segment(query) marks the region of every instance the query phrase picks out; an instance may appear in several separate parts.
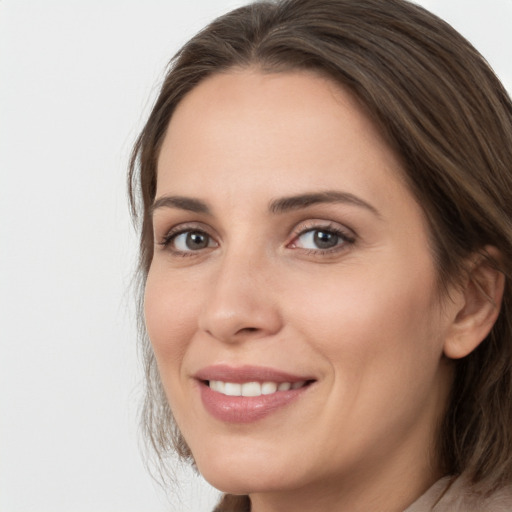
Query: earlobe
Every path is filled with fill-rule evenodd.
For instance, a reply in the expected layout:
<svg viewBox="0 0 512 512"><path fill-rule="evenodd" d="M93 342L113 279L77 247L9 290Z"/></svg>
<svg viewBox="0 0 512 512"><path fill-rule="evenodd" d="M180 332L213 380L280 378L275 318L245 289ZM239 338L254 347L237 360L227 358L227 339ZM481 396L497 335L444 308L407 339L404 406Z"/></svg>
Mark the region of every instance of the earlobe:
<svg viewBox="0 0 512 512"><path fill-rule="evenodd" d="M494 247L488 246L473 259L464 285L459 291L461 300L457 301L460 306L455 316L444 345L444 352L447 357L454 359L460 359L471 353L487 337L497 320L501 307L505 284L505 275L496 267L500 260L500 252Z"/></svg>

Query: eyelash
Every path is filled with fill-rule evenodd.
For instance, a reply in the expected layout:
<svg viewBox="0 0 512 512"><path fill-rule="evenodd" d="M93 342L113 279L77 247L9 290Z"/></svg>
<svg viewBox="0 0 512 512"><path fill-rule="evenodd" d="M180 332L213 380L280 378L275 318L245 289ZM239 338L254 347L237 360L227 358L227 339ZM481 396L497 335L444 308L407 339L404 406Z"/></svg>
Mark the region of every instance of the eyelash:
<svg viewBox="0 0 512 512"><path fill-rule="evenodd" d="M340 252L347 249L346 245L353 245L356 241L356 237L338 226L331 223L321 224L317 222L301 223L294 231L292 235L292 240L285 247L290 248L300 237L310 232L323 232L338 237L341 242L330 248L307 249L299 247L293 247L308 255L326 255ZM196 256L204 250L202 249L185 251L177 250L171 246L178 236L188 233L197 233L206 236L210 241L215 240L207 231L196 225L181 225L170 230L158 244L164 248L169 250L173 256L184 257Z"/></svg>
<svg viewBox="0 0 512 512"><path fill-rule="evenodd" d="M197 233L206 236L209 240L213 240L213 238L207 231L196 225L179 225L168 232L159 243L164 249L168 249L173 256L183 257L196 256L200 251L192 251L194 250L186 251L181 251L174 248L172 246L173 241L175 241L177 237L183 234L190 233Z"/></svg>
<svg viewBox="0 0 512 512"><path fill-rule="evenodd" d="M306 249L298 247L296 249L301 249L309 255L326 255L340 252L347 249L347 245L353 245L356 241L356 237L333 223L321 224L314 222L300 225L295 229L295 233L291 242L286 246L289 247L302 236L310 232L321 232L338 237L341 242L330 248L320 249Z"/></svg>

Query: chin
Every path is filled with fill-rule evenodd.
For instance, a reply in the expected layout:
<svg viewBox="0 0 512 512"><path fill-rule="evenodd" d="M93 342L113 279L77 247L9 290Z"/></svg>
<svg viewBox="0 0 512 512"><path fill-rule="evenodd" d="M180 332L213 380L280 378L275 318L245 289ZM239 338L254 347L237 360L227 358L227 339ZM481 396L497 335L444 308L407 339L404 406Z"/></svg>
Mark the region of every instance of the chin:
<svg viewBox="0 0 512 512"><path fill-rule="evenodd" d="M256 453L248 451L242 452L236 448L227 453L212 453L195 458L197 467L202 476L214 487L223 492L231 494L248 494L258 492L270 492L295 486L293 481L299 479L297 473L292 474L288 467L293 467L276 457L276 450L274 446L273 453L267 453L260 451Z"/></svg>

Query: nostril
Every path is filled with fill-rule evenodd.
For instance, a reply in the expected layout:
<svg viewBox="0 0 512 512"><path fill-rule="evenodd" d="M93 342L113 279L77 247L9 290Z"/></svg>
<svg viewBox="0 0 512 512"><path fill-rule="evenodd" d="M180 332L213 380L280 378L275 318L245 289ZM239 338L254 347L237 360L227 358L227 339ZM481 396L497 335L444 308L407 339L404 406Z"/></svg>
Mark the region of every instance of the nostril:
<svg viewBox="0 0 512 512"><path fill-rule="evenodd" d="M242 328L238 330L236 334L240 335L241 334L250 334L255 332L259 332L257 331L261 330L255 327L245 327L247 328Z"/></svg>

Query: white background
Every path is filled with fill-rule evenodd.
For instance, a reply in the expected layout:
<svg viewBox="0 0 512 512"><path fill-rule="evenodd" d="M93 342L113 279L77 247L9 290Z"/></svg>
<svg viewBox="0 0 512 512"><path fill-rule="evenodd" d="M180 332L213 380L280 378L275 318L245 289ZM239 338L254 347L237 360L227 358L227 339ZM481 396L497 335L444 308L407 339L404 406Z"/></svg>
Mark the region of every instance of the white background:
<svg viewBox="0 0 512 512"><path fill-rule="evenodd" d="M214 17L245 2L230 0L0 0L0 501L0 512L52 512L209 511L216 500L216 492L188 473L179 473L181 493L168 501L147 475L138 451L137 414L141 393L141 377L137 360L130 279L135 263L136 238L130 226L125 189L125 172L130 147L147 114L167 61L183 42ZM420 3L448 20L481 50L511 92L512 88L512 0L485 0L459 0L425 0Z"/></svg>

